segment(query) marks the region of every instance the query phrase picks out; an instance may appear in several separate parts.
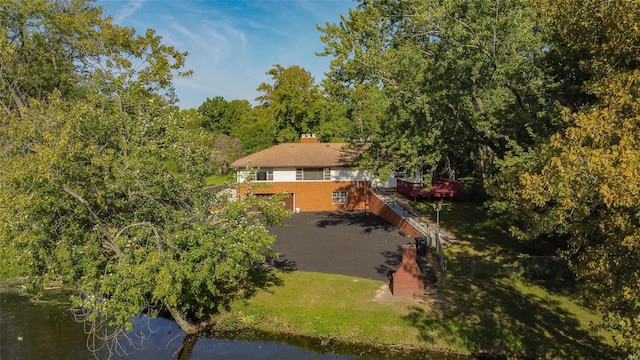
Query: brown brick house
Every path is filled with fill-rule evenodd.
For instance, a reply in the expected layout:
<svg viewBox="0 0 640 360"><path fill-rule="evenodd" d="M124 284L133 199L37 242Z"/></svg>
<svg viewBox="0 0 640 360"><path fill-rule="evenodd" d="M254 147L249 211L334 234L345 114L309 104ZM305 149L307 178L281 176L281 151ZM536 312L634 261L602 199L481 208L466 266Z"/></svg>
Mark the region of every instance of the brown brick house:
<svg viewBox="0 0 640 360"><path fill-rule="evenodd" d="M257 194L268 194L287 193L291 195L284 204L290 209L297 212L313 211L353 210L366 209L373 173L355 168L353 162L360 151L347 143L322 143L313 135L303 135L298 143L290 143L280 144L237 160L231 166L237 170L238 193L241 197L248 189L247 182L264 183L263 187L254 188L252 191ZM250 167L258 170L249 171Z"/></svg>

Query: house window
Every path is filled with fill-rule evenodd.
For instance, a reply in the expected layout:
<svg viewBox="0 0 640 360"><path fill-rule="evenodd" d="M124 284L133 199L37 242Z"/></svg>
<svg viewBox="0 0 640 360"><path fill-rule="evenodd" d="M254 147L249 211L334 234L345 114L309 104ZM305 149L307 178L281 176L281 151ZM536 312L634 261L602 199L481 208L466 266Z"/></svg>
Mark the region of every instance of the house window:
<svg viewBox="0 0 640 360"><path fill-rule="evenodd" d="M273 169L260 169L255 175L255 180L258 181L273 181Z"/></svg>
<svg viewBox="0 0 640 360"><path fill-rule="evenodd" d="M303 180L323 180L324 178L324 169L320 168L305 168L303 171Z"/></svg>
<svg viewBox="0 0 640 360"><path fill-rule="evenodd" d="M403 179L407 178L407 175L405 171L395 171L394 174L394 178L397 179Z"/></svg>
<svg viewBox="0 0 640 360"><path fill-rule="evenodd" d="M302 181L304 180L309 181L316 181L331 180L330 168L296 168L296 181Z"/></svg>
<svg viewBox="0 0 640 360"><path fill-rule="evenodd" d="M331 180L331 173L330 168L324 168L324 180L327 181Z"/></svg>
<svg viewBox="0 0 640 360"><path fill-rule="evenodd" d="M332 194L332 203L335 204L346 204L348 199L348 195L347 191L334 191Z"/></svg>

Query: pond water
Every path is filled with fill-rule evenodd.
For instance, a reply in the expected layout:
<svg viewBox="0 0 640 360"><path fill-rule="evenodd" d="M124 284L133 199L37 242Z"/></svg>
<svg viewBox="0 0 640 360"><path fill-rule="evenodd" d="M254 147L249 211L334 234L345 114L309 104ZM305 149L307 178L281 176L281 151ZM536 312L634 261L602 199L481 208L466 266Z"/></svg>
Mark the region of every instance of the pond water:
<svg viewBox="0 0 640 360"><path fill-rule="evenodd" d="M0 292L0 359L5 360L40 359L88 360L95 359L93 355L87 348L83 325L75 322L67 304L60 302L35 302L24 296L9 292ZM313 359L317 360L332 359L385 359L390 357L361 350L351 349L352 353L345 352L346 349L331 351L313 346L308 347L293 345L281 341L263 340L252 335L252 340L213 338L201 338L190 348L181 355L180 360L218 359ZM145 334L144 338L132 335L134 349L130 345L126 350L127 354L114 354L111 359L123 359L136 360L140 359L175 360L174 353L182 344L185 335L171 319L150 319L142 317L136 320L135 334ZM100 351L99 359L108 359L108 351ZM420 359L434 358L421 353Z"/></svg>

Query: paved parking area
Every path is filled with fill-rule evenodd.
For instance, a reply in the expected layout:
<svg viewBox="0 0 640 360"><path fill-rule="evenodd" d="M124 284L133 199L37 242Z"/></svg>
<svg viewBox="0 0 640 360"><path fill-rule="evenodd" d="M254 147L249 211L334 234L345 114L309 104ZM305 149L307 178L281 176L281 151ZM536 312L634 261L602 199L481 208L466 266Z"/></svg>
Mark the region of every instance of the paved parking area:
<svg viewBox="0 0 640 360"><path fill-rule="evenodd" d="M269 227L270 231L277 236L274 248L281 256L272 262L275 266L306 271L340 274L385 281L389 281L389 277L401 262L402 252L401 246L410 243L414 243L414 239L405 235L392 225L375 215L361 211L352 212L308 212L295 214L287 220L288 227Z"/></svg>

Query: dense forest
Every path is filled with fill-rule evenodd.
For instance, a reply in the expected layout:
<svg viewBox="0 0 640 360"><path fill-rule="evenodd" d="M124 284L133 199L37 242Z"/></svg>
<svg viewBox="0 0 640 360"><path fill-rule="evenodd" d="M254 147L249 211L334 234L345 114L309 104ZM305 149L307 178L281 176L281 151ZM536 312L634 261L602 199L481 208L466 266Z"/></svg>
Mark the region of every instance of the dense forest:
<svg viewBox="0 0 640 360"><path fill-rule="evenodd" d="M203 185L203 176L227 172L235 159L279 143L296 141L301 133L314 133L323 141L370 142L370 148L358 165L385 176L397 170L423 170L426 174L471 179L494 217L522 241L552 240L573 271L585 299L603 311L604 325L631 359L640 355L640 168L640 2L593 0L412 0L362 0L338 21L317 26L326 48L318 55L332 57L332 66L319 84L304 67L276 65L267 71L271 82L256 85L261 94L254 106L246 99L225 99L214 94L196 109L178 109L172 83L173 76L190 76L183 67L186 54L164 44L152 30L138 36L133 29L118 27L89 1L2 2L0 6L0 102L3 112L0 121L0 254L10 273L31 275L36 283L69 282L88 295L76 298L77 305L111 315L111 324L124 324L142 309L167 308L189 334L198 332L231 298L250 294L257 286L250 264L265 259L273 239L250 211L259 207L269 221L277 223L285 214L273 203L260 198L238 205L221 194L210 194ZM165 167L168 161L180 168L179 178ZM87 321L100 322L95 312L87 312ZM216 304L205 312L202 303ZM215 260L206 253L222 254Z"/></svg>

